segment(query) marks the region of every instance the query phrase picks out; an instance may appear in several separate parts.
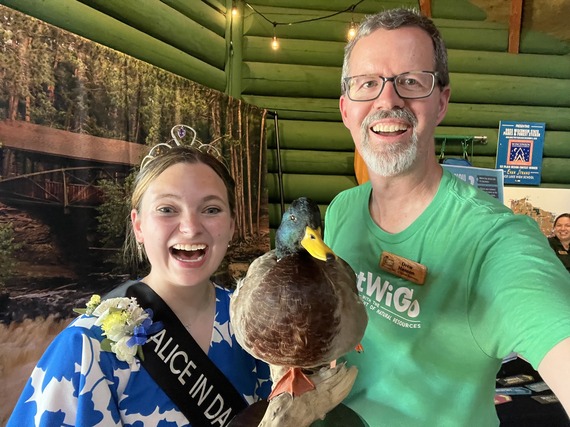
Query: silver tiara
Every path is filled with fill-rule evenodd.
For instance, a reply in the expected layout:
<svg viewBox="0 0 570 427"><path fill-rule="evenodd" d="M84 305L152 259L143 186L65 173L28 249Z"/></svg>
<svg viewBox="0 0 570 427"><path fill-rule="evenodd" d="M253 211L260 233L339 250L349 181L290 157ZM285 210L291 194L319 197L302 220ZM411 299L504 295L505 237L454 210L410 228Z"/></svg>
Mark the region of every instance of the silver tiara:
<svg viewBox="0 0 570 427"><path fill-rule="evenodd" d="M141 169L145 168L147 164L155 158L164 154L174 147L183 146L187 146L195 149L203 153L211 155L227 167L224 159L218 146L223 138L219 138L207 144L203 143L197 139L197 134L194 128L183 124L177 124L171 130L171 139L164 143L159 143L153 146L145 157L141 160ZM189 132L187 131L191 131L192 137L189 142Z"/></svg>

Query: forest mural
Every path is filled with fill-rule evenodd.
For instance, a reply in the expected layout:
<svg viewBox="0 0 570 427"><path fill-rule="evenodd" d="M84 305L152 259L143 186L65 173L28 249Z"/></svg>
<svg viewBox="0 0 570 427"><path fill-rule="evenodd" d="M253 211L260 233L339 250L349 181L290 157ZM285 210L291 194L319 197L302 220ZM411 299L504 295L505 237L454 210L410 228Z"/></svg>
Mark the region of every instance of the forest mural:
<svg viewBox="0 0 570 427"><path fill-rule="evenodd" d="M128 218L127 198L130 184L141 159L154 144L170 141L172 126L179 124L191 125L202 143L217 141L236 183L237 227L226 261L215 279L230 288L244 273L250 261L269 249L269 230L265 179L266 173L264 124L266 111L248 104L7 8L0 6L0 337L4 347L0 354L0 379L8 392L0 392L0 425L6 421L17 394L12 387L20 388L49 341L73 315L72 308L81 306L93 292L103 294L126 279L139 276L142 272L124 264L120 255Z"/></svg>

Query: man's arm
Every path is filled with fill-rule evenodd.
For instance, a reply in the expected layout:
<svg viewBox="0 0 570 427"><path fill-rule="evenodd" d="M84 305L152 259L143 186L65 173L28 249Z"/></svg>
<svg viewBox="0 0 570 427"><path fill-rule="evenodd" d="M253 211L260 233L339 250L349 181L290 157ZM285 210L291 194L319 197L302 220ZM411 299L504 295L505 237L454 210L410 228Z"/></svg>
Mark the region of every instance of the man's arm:
<svg viewBox="0 0 570 427"><path fill-rule="evenodd" d="M570 415L570 338L566 338L551 349L545 356L538 367L538 371L541 376L558 398L568 414Z"/></svg>

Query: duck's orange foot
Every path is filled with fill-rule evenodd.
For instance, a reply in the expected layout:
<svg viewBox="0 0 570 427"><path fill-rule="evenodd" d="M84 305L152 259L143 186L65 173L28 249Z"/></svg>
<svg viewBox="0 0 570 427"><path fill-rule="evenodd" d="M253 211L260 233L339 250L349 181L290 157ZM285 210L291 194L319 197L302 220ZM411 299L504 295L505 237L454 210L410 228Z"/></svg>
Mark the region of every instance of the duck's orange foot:
<svg viewBox="0 0 570 427"><path fill-rule="evenodd" d="M275 385L267 400L269 400L283 393L289 393L294 397L298 397L304 393L315 389L314 383L304 374L300 368L290 368Z"/></svg>
<svg viewBox="0 0 570 427"><path fill-rule="evenodd" d="M355 348L355 349L358 353L362 353L364 350L364 349L361 343L359 343Z"/></svg>

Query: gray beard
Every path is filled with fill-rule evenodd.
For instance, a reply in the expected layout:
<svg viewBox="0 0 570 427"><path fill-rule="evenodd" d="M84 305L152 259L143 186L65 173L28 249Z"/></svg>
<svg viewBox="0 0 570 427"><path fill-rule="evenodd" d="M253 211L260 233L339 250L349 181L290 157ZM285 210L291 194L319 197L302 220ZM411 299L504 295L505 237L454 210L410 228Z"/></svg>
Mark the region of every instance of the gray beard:
<svg viewBox="0 0 570 427"><path fill-rule="evenodd" d="M361 126L361 143L359 149L361 155L369 170L375 174L386 177L390 177L398 175L410 169L416 158L417 154L418 137L416 132L417 120L411 111L404 109L397 109L395 110L386 110L378 111L366 117ZM371 146L370 141L369 134L371 123L382 118L393 118L404 119L411 123L413 130L411 138L408 143L390 144L381 147L375 146Z"/></svg>

